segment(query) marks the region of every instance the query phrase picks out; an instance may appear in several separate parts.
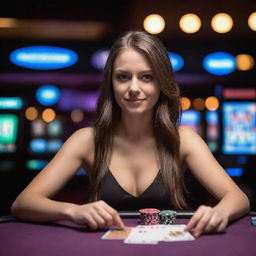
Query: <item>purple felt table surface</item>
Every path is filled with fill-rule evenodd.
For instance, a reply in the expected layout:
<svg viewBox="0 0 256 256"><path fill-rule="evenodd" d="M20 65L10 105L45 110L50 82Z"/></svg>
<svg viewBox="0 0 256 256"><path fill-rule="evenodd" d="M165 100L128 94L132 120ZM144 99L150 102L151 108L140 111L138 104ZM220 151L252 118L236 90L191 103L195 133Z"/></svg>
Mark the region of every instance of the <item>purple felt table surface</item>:
<svg viewBox="0 0 256 256"><path fill-rule="evenodd" d="M43 224L19 222L0 223L0 256L84 256L88 255L92 256L96 255L109 256L133 256L137 255L144 256L158 256L169 255L182 256L186 255L191 256L220 256L256 256L256 227L251 225L250 216L245 216L228 226L225 233L221 234L203 235L193 241L165 242L160 242L156 245L136 245L123 243L123 240L102 240L101 237L107 231L91 232L83 227L75 225L69 222L61 222L50 224ZM137 219L124 219L126 226L135 226L139 224ZM178 219L176 224L186 224L189 219Z"/></svg>

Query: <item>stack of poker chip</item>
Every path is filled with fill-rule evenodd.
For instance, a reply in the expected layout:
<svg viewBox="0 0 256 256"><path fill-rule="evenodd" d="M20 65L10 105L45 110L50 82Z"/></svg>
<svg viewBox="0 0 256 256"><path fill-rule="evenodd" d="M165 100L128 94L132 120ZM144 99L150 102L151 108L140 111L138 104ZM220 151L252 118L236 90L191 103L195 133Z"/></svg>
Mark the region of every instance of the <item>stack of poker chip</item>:
<svg viewBox="0 0 256 256"><path fill-rule="evenodd" d="M175 224L176 222L176 215L177 215L176 211L166 210L164 210L159 213L160 221L161 224L165 224L166 225L171 224Z"/></svg>
<svg viewBox="0 0 256 256"><path fill-rule="evenodd" d="M159 214L160 210L153 208L149 208L145 209L142 209L138 212L140 212L140 216L141 224L144 225L155 225L160 224Z"/></svg>

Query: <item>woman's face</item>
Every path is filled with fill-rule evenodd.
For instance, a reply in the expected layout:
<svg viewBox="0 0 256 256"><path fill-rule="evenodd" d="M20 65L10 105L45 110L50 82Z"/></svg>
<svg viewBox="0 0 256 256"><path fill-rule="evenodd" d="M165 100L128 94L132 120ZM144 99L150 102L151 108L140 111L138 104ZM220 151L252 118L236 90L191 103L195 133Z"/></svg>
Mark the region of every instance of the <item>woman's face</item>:
<svg viewBox="0 0 256 256"><path fill-rule="evenodd" d="M122 110L123 113L145 113L152 112L153 108L157 102L159 97L160 91L159 86L156 82L152 69L147 59L144 55L137 51L131 48L127 48L119 53L114 63L112 79L114 94L116 101Z"/></svg>

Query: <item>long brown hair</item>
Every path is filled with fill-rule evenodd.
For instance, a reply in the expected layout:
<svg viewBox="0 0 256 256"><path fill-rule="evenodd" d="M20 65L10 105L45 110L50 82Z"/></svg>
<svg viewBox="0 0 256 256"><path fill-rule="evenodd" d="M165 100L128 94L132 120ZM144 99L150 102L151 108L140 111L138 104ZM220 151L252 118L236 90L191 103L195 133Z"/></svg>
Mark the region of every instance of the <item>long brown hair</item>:
<svg viewBox="0 0 256 256"><path fill-rule="evenodd" d="M157 145L161 168L161 172L164 184L169 192L171 202L176 209L183 209L187 207L184 197L184 188L183 173L181 167L179 152L180 144L180 139L178 129L181 109L180 104L180 92L174 77L174 74L168 54L166 49L162 42L155 36L143 31L128 31L120 36L115 42L111 48L109 54L104 70L104 81L100 89L100 94L96 110L95 131L95 147L94 164L92 170L89 175L91 185L90 194L90 201L100 200L100 189L102 180L107 171L111 153L115 128L119 121L121 116L121 111L114 97L112 82L112 78L114 62L119 53L124 49L131 48L145 55L151 65L154 77L160 88L160 96L158 101L154 108L153 123L154 134Z"/></svg>

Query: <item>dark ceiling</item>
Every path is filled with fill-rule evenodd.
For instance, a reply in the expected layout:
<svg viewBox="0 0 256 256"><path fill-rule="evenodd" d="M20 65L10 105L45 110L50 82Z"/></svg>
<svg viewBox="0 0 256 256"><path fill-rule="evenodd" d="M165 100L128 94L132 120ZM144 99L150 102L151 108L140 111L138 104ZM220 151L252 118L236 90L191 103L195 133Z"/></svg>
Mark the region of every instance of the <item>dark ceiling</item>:
<svg viewBox="0 0 256 256"><path fill-rule="evenodd" d="M98 84L101 77L90 76L93 72L88 68L91 64L85 62L93 51L101 47L110 46L112 42L118 35L126 30L137 29L143 29L143 21L146 16L153 13L160 14L165 20L166 26L163 32L157 35L163 40L168 49L181 54L186 58L186 67L177 75L177 79L183 84L199 85L203 83L227 83L240 86L241 82L250 86L255 86L255 68L246 72L237 72L229 76L219 77L206 74L201 65L201 61L206 54L215 51L227 51L234 55L245 53L255 56L256 32L249 29L247 22L249 15L256 10L256 1L242 0L216 0L212 1L202 0L125 0L114 1L94 0L66 0L58 1L54 0L15 1L9 0L0 9L0 59L8 60L9 53L15 48L34 44L34 40L43 43L51 41L51 45L63 46L76 50L81 56L79 64L69 68L69 73L74 73L73 77L68 74L69 80L61 71L39 74L34 72L32 76L25 76L23 68L15 67L15 73L10 74L14 68L9 61L0 62L0 85L21 83L33 85L48 79L62 85L82 86L93 81ZM225 34L218 34L211 29L211 18L219 12L225 12L232 16L234 23L232 30ZM185 13L195 13L201 18L202 26L198 32L193 34L186 34L179 29L179 20ZM1 28L1 18L16 18L15 26L7 28ZM87 76L83 75L84 71Z"/></svg>
<svg viewBox="0 0 256 256"><path fill-rule="evenodd" d="M189 37L198 39L213 38L217 38L221 36L213 32L210 26L211 19L217 12L225 12L231 15L234 21L234 27L230 32L220 37L249 39L255 37L255 33L248 28L247 21L249 15L256 10L256 1L242 0L244 1L228 0L224 1L218 0L213 1L199 0L145 0L121 0L117 1L77 0L63 0L61 1L41 0L25 1L8 1L0 10L0 17L10 17L28 21L23 29L24 31L28 25L28 30L24 36L29 37L28 31L30 30L29 22L36 24L36 21L47 22L58 22L60 27L61 21L66 28L66 35L69 28L68 24L72 27L75 23L67 23L70 22L76 22L81 25L87 23L100 25L99 33L94 37L83 37L83 32L81 32L81 39L93 39L114 38L124 30L133 29L142 29L143 20L148 14L157 13L163 16L166 22L166 28L159 36L165 39L172 39ZM195 13L202 19L202 25L201 30L192 35L187 35L179 29L178 24L180 17L187 13ZM23 37L21 32L7 32L0 29L0 37L15 37L15 33L17 37ZM37 37L32 32L30 38ZM72 38L72 30L69 37ZM77 35L74 40L79 39ZM22 29L22 24L19 28Z"/></svg>

